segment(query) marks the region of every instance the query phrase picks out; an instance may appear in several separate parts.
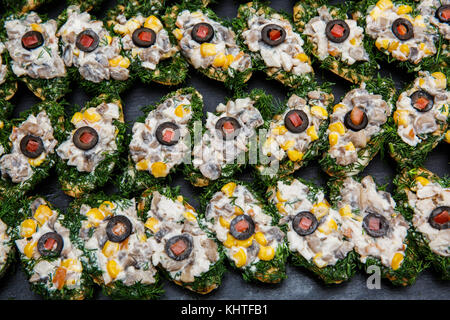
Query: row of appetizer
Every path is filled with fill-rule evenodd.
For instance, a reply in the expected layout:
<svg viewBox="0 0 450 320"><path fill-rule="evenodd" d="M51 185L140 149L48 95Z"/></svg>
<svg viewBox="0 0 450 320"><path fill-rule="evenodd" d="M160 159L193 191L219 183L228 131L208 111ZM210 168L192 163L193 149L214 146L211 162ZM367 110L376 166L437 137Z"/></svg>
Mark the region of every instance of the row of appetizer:
<svg viewBox="0 0 450 320"><path fill-rule="evenodd" d="M220 286L226 263L241 272L244 280L268 283L278 283L286 278L286 265L288 258L294 265L306 268L328 284L336 284L349 280L358 269L365 271L372 266L379 267L380 275L396 285L404 286L413 284L421 271L432 265L444 280L450 280L449 258L450 227L450 184L448 179L441 179L425 169L418 168L404 171L393 180L397 188L394 198L387 192L377 186L371 176L329 180L328 185L330 204L322 188L301 179L284 178L269 184L265 196L253 185L232 179L222 179L207 188L201 197L202 212L197 213L176 189L155 185L136 199L101 194L93 195L73 201L65 214L40 196L34 196L2 208L10 213L6 218L9 226L0 220L0 276L5 273L17 250L33 291L48 299L82 299L92 297L94 283L101 286L106 295L119 299L151 299L159 297L163 292L160 281L160 275L185 288L204 295Z"/></svg>
<svg viewBox="0 0 450 320"><path fill-rule="evenodd" d="M99 0L82 1L70 0L70 6L55 20L46 18L34 12L29 12L30 6L6 13L1 20L0 37L0 92L6 100L13 96L17 87L17 80L23 81L34 94L44 100L58 100L69 91L71 81L78 83L88 92L96 95L112 91L120 93L130 87L137 78L145 83L156 82L167 85L178 85L185 80L190 65L209 78L224 82L229 89L240 91L254 71L264 71L270 79L275 79L289 87L295 88L313 80L314 72L311 62L316 62L319 66L355 83L371 80L381 68L378 61L394 62L402 68L411 71L448 69L450 58L448 44L450 37L450 3L438 0L406 1L376 0L351 1L334 7L325 0L306 0L294 5L293 16L277 12L266 4L257 1L240 5L236 19L229 21L221 20L203 1L185 1L172 5L154 0L119 0L117 6L109 10L104 21L95 19L88 11L98 6Z"/></svg>

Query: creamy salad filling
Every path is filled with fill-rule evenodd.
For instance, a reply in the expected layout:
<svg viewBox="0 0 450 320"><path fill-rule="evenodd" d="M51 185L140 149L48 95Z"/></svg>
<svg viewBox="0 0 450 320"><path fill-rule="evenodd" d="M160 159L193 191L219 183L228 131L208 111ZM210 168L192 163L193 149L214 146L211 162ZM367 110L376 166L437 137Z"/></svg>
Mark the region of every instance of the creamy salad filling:
<svg viewBox="0 0 450 320"><path fill-rule="evenodd" d="M298 96L294 94L290 97L287 103L288 109L282 114L277 116L271 121L269 131L262 147L263 154L268 157L271 163L281 161L286 158L294 162L301 161L303 157L313 142L319 139L319 128L328 118L327 106L326 104L327 98L325 93L320 91L312 91L307 94L307 99ZM285 125L285 117L291 110L301 110L308 116L308 127L303 132L297 133L288 130Z"/></svg>
<svg viewBox="0 0 450 320"><path fill-rule="evenodd" d="M424 17L425 21L432 24L438 28L440 33L446 40L450 40L450 24L442 22L436 17L436 10L440 8L443 5L450 5L450 0L421 0L417 8Z"/></svg>
<svg viewBox="0 0 450 320"><path fill-rule="evenodd" d="M6 47L5 46L1 41L0 43L0 85L1 85L6 82L6 79L8 70L8 66L5 64L3 64L3 62L2 55Z"/></svg>
<svg viewBox="0 0 450 320"><path fill-rule="evenodd" d="M0 218L0 272L3 271L4 267L5 267L10 253L12 249L11 242L10 244L11 239L7 232L8 231L8 227Z"/></svg>
<svg viewBox="0 0 450 320"><path fill-rule="evenodd" d="M394 119L398 127L397 132L401 139L410 146L414 146L426 140L425 134L429 134L438 131L443 123L445 123L449 114L450 96L450 92L446 90L447 82L446 76L442 72L437 72L430 74L428 71L424 72L421 71L418 78L415 79L414 84L411 88L401 93L396 105L397 109L394 113ZM434 105L428 110L419 108L424 106L416 105L421 111L412 106L420 101L413 101L413 93L423 91L429 94L433 101L423 100Z"/></svg>
<svg viewBox="0 0 450 320"><path fill-rule="evenodd" d="M229 100L226 105L222 103L217 106L216 111L218 115L208 112L206 122L206 131L203 135L201 142L195 145L193 149L193 164L196 169L199 169L203 176L214 181L219 178L224 167L228 164L234 163L238 156L248 151L248 146L250 139L256 135L256 129L262 125L264 121L258 109L254 107L254 101L248 97L243 99ZM234 128L235 139L230 139L224 140L220 131L215 128L218 120L225 117L230 117L235 119L240 126L240 129Z"/></svg>
<svg viewBox="0 0 450 320"><path fill-rule="evenodd" d="M82 112L75 113L71 121L76 128L70 134L68 139L59 146L56 151L58 155L61 159L66 160L68 165L77 167L77 170L81 172L93 172L99 163L104 160L107 155L114 153L117 149L116 141L117 133L117 128L114 124L114 120L119 120L121 111L117 103L103 103L95 107L88 108ZM94 147L88 150L84 150L76 146L74 142L74 135L77 129L88 126L92 128L98 133L98 141Z"/></svg>
<svg viewBox="0 0 450 320"><path fill-rule="evenodd" d="M59 41L56 35L57 27L57 22L52 19L44 23L41 19L35 12L31 12L22 18L9 20L5 21L5 27L8 37L8 39L5 44L12 59L11 64L12 70L16 76L28 76L35 79L51 79L59 77L64 77L66 73L64 62L59 53ZM30 31L35 31L40 33L43 38L43 44L37 48L31 49L26 49L23 45L23 37Z"/></svg>
<svg viewBox="0 0 450 320"><path fill-rule="evenodd" d="M356 251L360 256L361 262L365 263L368 257L373 257L379 259L384 266L397 270L403 262L407 245L406 246L405 240L408 230L408 224L401 214L395 211L396 204L389 193L382 191L378 191L375 182L371 176L367 176L362 179L360 183L351 178L346 178L343 183L340 194L342 199L338 202L339 212L342 218L342 224L341 228L345 237L353 244ZM368 224L370 228L380 228L378 232L384 228L386 232L383 236L377 237L370 236L363 226L363 220L369 214L377 214L386 219L387 225L372 223L369 218Z"/></svg>
<svg viewBox="0 0 450 320"><path fill-rule="evenodd" d="M317 9L319 15L311 19L305 26L303 34L308 35L316 48L317 55L321 61L330 56L338 58L347 64L351 65L358 61L369 61L369 56L365 49L363 44L364 34L364 29L357 25L357 21L350 19L343 20L349 28L349 34L346 40L341 42L333 42L327 37L326 30L327 23L336 19L330 14L330 10L325 5Z"/></svg>
<svg viewBox="0 0 450 320"><path fill-rule="evenodd" d="M392 55L396 59L402 61L409 61L415 64L420 63L422 59L436 54L437 49L434 43L437 39L437 33L431 26L426 24L423 15L411 16L413 10L411 6L407 5L394 4L389 0L379 0L375 6L369 8L366 18L366 33L371 37L376 40L375 43L378 49ZM392 31L393 22L400 18L407 19L413 27L413 31L412 37L407 40L400 40Z"/></svg>
<svg viewBox="0 0 450 320"><path fill-rule="evenodd" d="M182 162L188 154L190 150L188 146L190 137L188 124L192 117L192 107L191 105L192 95L187 94L176 95L167 99L147 115L144 123L136 122L132 128L133 136L129 147L131 157L135 164L137 170L148 171L155 177L166 177L170 170ZM172 145L163 145L156 137L157 131L162 123L170 122L178 126L178 130L179 138L178 142Z"/></svg>
<svg viewBox="0 0 450 320"><path fill-rule="evenodd" d="M270 196L269 201L276 205L279 212L283 217L279 224L287 224L288 228L287 237L290 251L297 253L320 268L335 265L339 260L344 259L353 248L353 244L345 239L341 229L342 223L342 218L337 211L331 208L322 191L319 191L316 195L312 194L310 188L295 178L291 182L278 181L276 187ZM314 232L308 235L301 235L295 231L293 227L294 219L301 212L309 212L313 214L318 222L318 227Z"/></svg>
<svg viewBox="0 0 450 320"><path fill-rule="evenodd" d="M9 154L4 154L0 159L0 169L3 178L9 177L13 183L21 183L26 181L31 178L35 167L39 167L46 159L49 154L53 154L56 146L58 142L53 135L54 131L53 126L45 110L36 115L32 114L22 123L18 127L14 127L8 141L13 145ZM43 152L36 158L30 158L24 155L20 146L22 139L28 135L40 138L43 143Z"/></svg>
<svg viewBox="0 0 450 320"><path fill-rule="evenodd" d="M178 14L176 23L177 28L172 32L178 40L182 53L196 69L201 68L205 69L209 67L213 67L218 69L227 70L230 76L234 76L234 70L241 72L251 68L251 60L250 56L242 51L236 43L235 34L231 29L223 26L219 23L209 18L207 15L200 11L192 12L185 10ZM200 43L194 40L191 34L194 26L199 23L207 23L214 29L214 37L208 42Z"/></svg>
<svg viewBox="0 0 450 320"><path fill-rule="evenodd" d="M414 210L413 220L412 221L415 228L424 235L431 250L438 255L445 257L450 257L450 229L437 229L431 226L429 222L430 215L434 209L443 206L450 206L450 188L444 188L438 183L427 179L423 177L417 177L414 190L407 190L408 203Z"/></svg>
<svg viewBox="0 0 450 320"><path fill-rule="evenodd" d="M80 289L82 285L82 276L83 268L81 262L82 258L82 251L75 246L71 241L70 236L70 230L62 225L63 216L58 214L57 210L52 210L43 198L36 198L30 205L32 216L22 221L18 230L20 238L15 241L18 249L25 259L35 262L32 271L32 275L29 280L32 283L43 283L48 290L60 290L64 287L68 289ZM62 239L63 244L61 252L54 258L49 258L42 255L43 250L50 250L57 245L45 241L40 249L39 241L46 233L57 233Z"/></svg>
<svg viewBox="0 0 450 320"><path fill-rule="evenodd" d="M130 200L112 201L104 201L98 208L94 208L84 203L80 209L80 213L88 218L82 222L82 226L80 232L80 237L84 241L86 249L91 251L95 258L96 266L102 273L100 280L106 285L114 283L116 281L122 281L124 285L131 286L137 283L147 284L154 284L156 281L155 277L157 271L152 265L151 258L154 252L150 242L147 238L145 231L144 223L138 218L134 199ZM113 217L123 216L131 222L131 229L128 237L121 242L115 242L110 239L107 232L108 228L108 223Z"/></svg>
<svg viewBox="0 0 450 320"><path fill-rule="evenodd" d="M247 188L247 187L230 182L222 187L221 191L217 192L212 198L206 210L205 216L207 221L207 227L215 234L217 238L224 246L227 257L235 263L238 268L245 267L249 267L252 271L256 271L255 264L260 261L271 261L275 256L277 250L284 240L285 234L276 226L272 226L272 217L265 212L259 202ZM250 217L254 224L254 232L247 238L243 240L239 240L234 237L230 228L238 229L238 223L233 227L233 220L242 215Z"/></svg>
<svg viewBox="0 0 450 320"><path fill-rule="evenodd" d="M123 49L130 52L132 57L139 60L142 67L152 70L155 70L160 61L171 57L178 51L177 47L172 45L167 30L163 28L163 25L157 17L153 15L145 17L140 14L127 20L124 14L119 14L115 20L114 31L122 35L121 41ZM153 45L147 48L138 46L132 40L133 33L140 28L148 28L153 30L156 35L156 39Z"/></svg>
<svg viewBox="0 0 450 320"><path fill-rule="evenodd" d="M294 31L290 22L277 13L267 18L265 15L251 14L247 21L248 30L242 32L242 36L250 51L259 53L264 61L265 65L270 68L279 68L296 75L300 75L313 72L309 57L304 53L303 46L304 42L300 36ZM286 35L283 42L275 46L271 46L264 42L262 38L262 29L269 24L274 24L284 29Z"/></svg>
<svg viewBox="0 0 450 320"><path fill-rule="evenodd" d="M392 107L383 99L381 95L369 93L365 88L365 83L360 88L354 89L347 93L341 103L334 106L333 112L330 117L330 124L326 132L328 136L330 145L329 154L335 159L337 164L344 166L352 164L358 161L363 164L369 160L366 154L358 158L358 152L366 147L371 138L382 131L381 127L387 120L391 113ZM367 125L362 129L358 131L353 130L348 127L345 120L347 114L352 112L353 110L364 113L367 118Z"/></svg>
<svg viewBox="0 0 450 320"><path fill-rule="evenodd" d="M120 55L120 39L116 37L111 37L108 32L104 27L102 21L96 20L92 20L90 15L86 12L81 12L78 6L70 6L67 10L67 21L59 30L57 35L61 37L62 44L64 49L63 54L63 59L66 66L69 67L73 66L77 67L82 77L86 80L98 83L104 80L127 80L129 77L129 68L130 63L129 59ZM91 29L98 37L98 46L92 51L88 52L81 50L77 47L77 38L80 33Z"/></svg>
<svg viewBox="0 0 450 320"><path fill-rule="evenodd" d="M179 196L176 200L171 199L155 191L152 196L153 196L150 209L147 213L148 217L145 225L154 235L150 240L155 251L152 259L155 266L160 265L169 273L172 279L186 283L190 283L195 281L195 277L199 277L204 273L209 271L210 267L219 260L218 247L214 240L208 237L206 233L201 229L197 221L197 214L194 208L183 202L183 197ZM185 239L189 239L190 242L183 245L171 239L176 239L177 236L181 236ZM168 250L174 250L178 255L174 254ZM184 254L190 251L188 255Z"/></svg>

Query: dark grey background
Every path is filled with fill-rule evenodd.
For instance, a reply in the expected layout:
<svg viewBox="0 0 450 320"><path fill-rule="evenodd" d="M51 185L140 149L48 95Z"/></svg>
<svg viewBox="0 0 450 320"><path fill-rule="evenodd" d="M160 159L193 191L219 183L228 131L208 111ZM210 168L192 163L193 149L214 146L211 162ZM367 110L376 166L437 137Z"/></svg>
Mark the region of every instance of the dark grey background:
<svg viewBox="0 0 450 320"><path fill-rule="evenodd" d="M388 281L382 281L381 290L369 290L366 286L366 276L360 272L348 282L335 286L326 286L306 270L288 265L287 270L288 279L277 285L250 284L243 281L239 273L231 270L225 274L221 287L208 295L202 296L181 288L165 280L163 299L253 299L261 300L268 299L436 299L448 299L450 291L449 283L441 281L433 271L427 270L420 275L414 285L404 288L392 287ZM146 87L138 82L133 88L122 95L126 121L132 126L134 120L143 113L139 109L145 105L156 103L161 97L175 89L155 84ZM41 299L38 295L31 292L25 275L18 262L15 269L0 280L0 299ZM193 86L204 96L205 111L214 111L216 106L231 94L219 83L203 77L191 69L190 76L185 86ZM395 174L395 163L387 156L383 159L378 155L369 165L363 174L371 174L379 184L389 183L389 190L392 190L392 180ZM53 171L52 176L36 188L36 192L41 194L58 207L65 209L72 199L62 192ZM440 176L449 174L448 158L449 146L441 143L429 156L425 166ZM249 89L261 88L278 99L283 100L287 98L287 89L277 82L265 80L264 74L254 74L249 83ZM333 90L336 104L350 87L349 83L328 72L323 72L315 67L318 80L336 82ZM39 101L21 84L18 92L12 101L16 105L15 116ZM317 162L313 162L309 166L298 171L295 176L311 179L322 186L326 183L327 176L319 168ZM219 1L211 8L222 18L233 18L237 14L238 2L230 0ZM381 74L393 76L398 89L413 80L413 76L408 75L392 66L382 65ZM173 186L180 185L183 195L189 199L191 204L198 208L196 196L200 190L192 187L179 176L174 179ZM72 104L82 105L90 99L80 88L74 85L72 93L65 98ZM271 2L273 8L291 13L294 1L284 0ZM65 1L60 1L49 9L41 10L54 19L64 8ZM115 5L115 0L107 0L100 10L102 19L106 10ZM95 299L107 299L98 289L95 295ZM250 172L244 172L243 179L250 179ZM110 187L105 189L111 193L114 189Z"/></svg>

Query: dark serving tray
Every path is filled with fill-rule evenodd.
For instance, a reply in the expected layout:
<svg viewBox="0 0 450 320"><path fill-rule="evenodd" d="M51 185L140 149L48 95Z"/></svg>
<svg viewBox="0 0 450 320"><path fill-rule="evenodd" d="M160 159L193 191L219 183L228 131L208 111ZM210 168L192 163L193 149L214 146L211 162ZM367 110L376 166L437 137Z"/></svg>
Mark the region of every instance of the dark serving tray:
<svg viewBox="0 0 450 320"><path fill-rule="evenodd" d="M238 300L251 299L259 300L274 299L286 300L291 299L301 300L306 299L437 299L448 299L449 283L443 281L430 269L420 274L415 284L409 287L397 288L382 280L381 289L368 289L366 285L367 276L359 272L349 282L333 286L326 286L306 270L288 265L287 270L288 279L277 285L246 283L239 272L230 271L225 274L222 285L216 290L205 296L198 295L164 280L165 293L161 299L234 299ZM137 82L133 88L123 94L125 117L131 128L135 119L143 114L140 110L142 106L154 103L175 88L154 84L146 86ZM0 300L9 299L41 299L38 295L30 291L28 282L20 265L17 261L11 270L0 282ZM220 83L207 79L191 69L185 86L194 86L204 97L205 111L214 111L216 106L231 94ZM371 174L379 184L388 184L388 191L392 191L392 180L396 173L395 162L387 155L383 158L378 154L364 171L363 175ZM43 183L35 188L35 193L40 193L56 206L64 210L72 200L61 191L53 170L52 176ZM449 174L449 144L440 144L428 157L424 167L441 176ZM256 73L248 83L249 90L259 87L280 100L286 99L288 90L276 81L267 81L263 73ZM350 84L329 72L323 72L316 68L316 76L319 81L330 81L335 83L333 90L336 102L349 90ZM39 101L22 83L18 92L12 101L15 106L15 116ZM321 185L326 183L327 175L320 170L317 161L295 173L296 176L312 180ZM382 65L380 73L384 76L393 76L398 90L415 78L389 65ZM200 191L184 181L182 175L173 178L173 186L181 186L182 193L194 207L198 208L197 196ZM236 17L238 1L227 0L218 2L210 7L220 16L226 18ZM90 99L80 88L75 85L71 94L65 97L72 104L82 105ZM284 0L272 1L272 7L290 13L296 1ZM54 19L64 9L65 1L60 0L50 9L42 10ZM115 5L115 0L107 0L99 12L103 13ZM241 176L243 180L251 180L250 169ZM95 299L107 299L100 291L96 290ZM105 192L115 192L113 186L105 188Z"/></svg>

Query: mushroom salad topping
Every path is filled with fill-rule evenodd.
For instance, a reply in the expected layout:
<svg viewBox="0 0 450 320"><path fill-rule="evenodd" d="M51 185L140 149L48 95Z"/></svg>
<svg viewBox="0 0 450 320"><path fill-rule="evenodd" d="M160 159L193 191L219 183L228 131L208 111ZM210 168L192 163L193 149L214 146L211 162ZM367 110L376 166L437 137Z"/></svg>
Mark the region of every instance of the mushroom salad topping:
<svg viewBox="0 0 450 320"><path fill-rule="evenodd" d="M435 26L439 29L440 34L442 34L446 40L450 40L450 0L421 0L417 8L421 13L424 17L425 21Z"/></svg>
<svg viewBox="0 0 450 320"><path fill-rule="evenodd" d="M8 229L8 227L0 218L0 272L3 270L8 260L9 255L12 249L11 242L10 244L11 238L7 233Z"/></svg>
<svg viewBox="0 0 450 320"><path fill-rule="evenodd" d="M364 33L364 29L357 25L357 21L351 19L337 20L331 16L329 9L325 6L321 6L317 11L319 15L311 19L305 26L304 34L310 37L316 48L317 54L320 60L323 60L330 56L336 57L349 65L351 65L358 61L368 61L369 57L363 45Z"/></svg>
<svg viewBox="0 0 450 320"><path fill-rule="evenodd" d="M6 47L5 46L1 41L0 43L0 85L1 85L6 82L6 79L8 71L8 67L5 63L4 65L3 62L2 55Z"/></svg>

